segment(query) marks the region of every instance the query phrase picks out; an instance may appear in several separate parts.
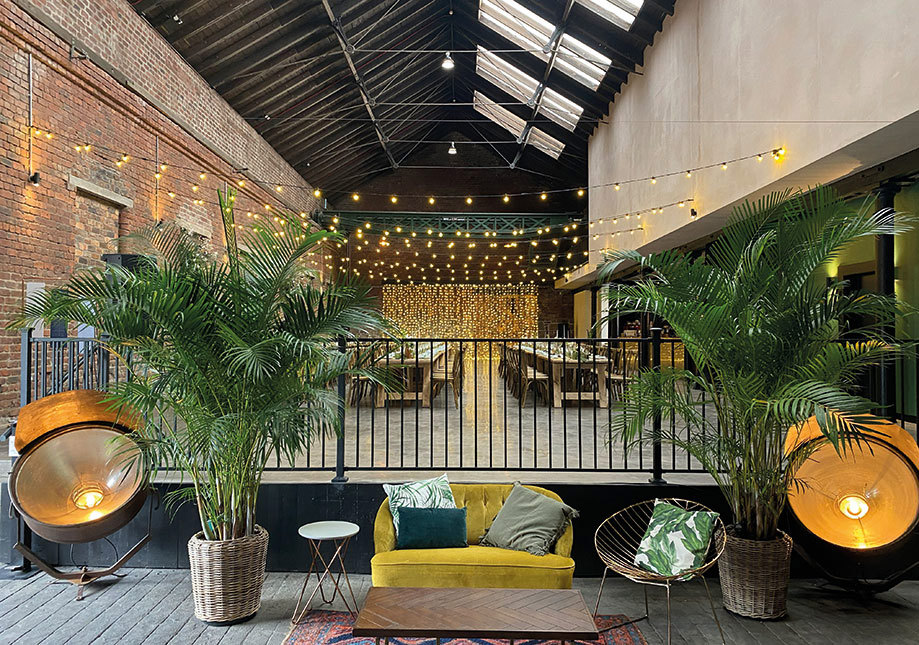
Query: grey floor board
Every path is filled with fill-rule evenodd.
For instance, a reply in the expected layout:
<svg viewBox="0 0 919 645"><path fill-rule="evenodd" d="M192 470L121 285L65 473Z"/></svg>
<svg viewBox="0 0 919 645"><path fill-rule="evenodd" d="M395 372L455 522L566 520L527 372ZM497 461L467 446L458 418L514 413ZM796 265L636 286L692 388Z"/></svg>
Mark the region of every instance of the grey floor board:
<svg viewBox="0 0 919 645"><path fill-rule="evenodd" d="M78 633L71 636L67 641L68 645L87 645L94 642L98 639L104 642L106 636L110 638L117 638L119 631L118 621L121 615L132 612L142 613L147 607L152 606L155 601L156 594L151 592L160 587L166 587L164 583L169 574L169 570L155 570L129 569L128 574L128 579L136 579L137 583L132 594L119 592L117 600L109 607L107 612Z"/></svg>
<svg viewBox="0 0 919 645"><path fill-rule="evenodd" d="M281 645L290 628L289 620L304 578L302 573L271 573L265 579L262 608L252 621L231 627L210 627L194 618L188 570L127 569L128 578L89 588L86 601L76 603L73 585L56 583L42 573L31 581L0 581L0 643L98 645L118 643L218 645ZM711 585L717 611L728 643L742 645L774 644L782 645L871 643L896 645L919 642L919 581L910 581L869 600L820 588L816 581L795 580L791 584L788 619L777 621L753 621L732 615L721 606L720 589L714 580ZM703 587L696 583L675 586L672 599L673 643L679 645L721 642ZM608 579L600 609L601 613L640 616L644 608L641 586L619 578ZM650 645L666 643L666 604L663 589L650 589L650 620L636 623ZM592 609L600 580L576 578L574 583ZM370 586L369 575L354 575L351 579L360 604ZM344 609L339 598L331 608Z"/></svg>
<svg viewBox="0 0 919 645"><path fill-rule="evenodd" d="M136 595L135 590L136 585L149 575L149 571L120 579L107 578L85 588L83 600L75 601L77 587L71 587L75 598L63 604L53 613L54 621L45 619L25 633L23 637L36 642L64 642L70 634L81 631L100 619L119 599L131 595Z"/></svg>
<svg viewBox="0 0 919 645"><path fill-rule="evenodd" d="M48 618L53 620L51 613L43 610L50 605L59 605L55 601L62 597L72 601L75 596L74 587L68 583L53 582L50 578L46 578L48 585L36 590L22 602L16 605L14 609L0 616L0 643L7 643L16 642L23 624L28 625L34 621Z"/></svg>
<svg viewBox="0 0 919 645"><path fill-rule="evenodd" d="M137 643L144 642L146 638L166 616L175 611L190 597L191 590L186 571L178 580L174 580L169 592L161 597L158 603L149 609L143 616L135 617L136 622L132 626L121 638L127 643Z"/></svg>

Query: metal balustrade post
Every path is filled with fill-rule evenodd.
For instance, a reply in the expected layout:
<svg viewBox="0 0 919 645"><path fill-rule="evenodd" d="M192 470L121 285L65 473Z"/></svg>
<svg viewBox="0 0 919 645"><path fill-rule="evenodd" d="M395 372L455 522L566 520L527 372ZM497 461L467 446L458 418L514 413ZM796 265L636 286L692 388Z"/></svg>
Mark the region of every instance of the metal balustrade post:
<svg viewBox="0 0 919 645"><path fill-rule="evenodd" d="M32 365L31 354L32 328L22 330L21 335L20 368L20 405L25 407L31 400L31 379Z"/></svg>
<svg viewBox="0 0 919 645"><path fill-rule="evenodd" d="M99 336L99 342L98 346L99 352L99 373L98 390L105 390L109 383L110 361L110 354L105 345L110 338L106 333Z"/></svg>
<svg viewBox="0 0 919 645"><path fill-rule="evenodd" d="M662 419L660 410L659 409L654 412L652 423L652 476L649 482L655 484L662 484L666 483L663 477L661 432L662 430ZM651 368L659 374L661 366L661 328L656 327L651 329ZM660 390L656 393L660 396ZM657 387L660 388L659 382Z"/></svg>
<svg viewBox="0 0 919 645"><path fill-rule="evenodd" d="M33 328L28 328L21 331L20 372L20 405L24 406L31 402L31 376L33 367L31 349ZM32 534L31 530L17 513L16 518L18 525L18 535L23 545L27 548L32 549ZM23 556L21 563L14 569L23 573L29 573L32 569L32 562ZM15 440L12 435L10 441ZM14 463L16 458L10 460Z"/></svg>
<svg viewBox="0 0 919 645"><path fill-rule="evenodd" d="M334 483L344 483L348 481L348 477L345 474L345 420L346 388L346 375L341 373L338 377L338 386L339 424L336 445L336 473L332 481ZM344 354L347 350L345 338L341 336L338 341L338 347L340 352Z"/></svg>

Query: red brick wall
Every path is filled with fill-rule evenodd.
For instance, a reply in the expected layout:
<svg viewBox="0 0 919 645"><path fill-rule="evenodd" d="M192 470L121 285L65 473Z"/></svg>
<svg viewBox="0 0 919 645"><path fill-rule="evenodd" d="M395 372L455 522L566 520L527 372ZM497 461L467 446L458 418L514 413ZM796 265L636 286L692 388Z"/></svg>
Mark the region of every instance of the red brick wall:
<svg viewBox="0 0 919 645"><path fill-rule="evenodd" d="M159 219L178 219L192 230L212 231L214 243L222 243L218 209L214 204L195 205L194 198L216 201L216 189L226 182L247 181L237 201L237 210L265 213L264 203L280 204L280 199L296 211L309 211L315 206L310 187L122 0L0 0L0 328L22 307L25 281L39 281L51 288L66 279L75 267L99 263L102 252L119 252L115 237ZM0 330L0 420L15 414L19 402L19 333ZM33 57L33 103L35 127L57 133L52 139L33 137L33 166L42 175L39 187L28 184L28 53ZM123 209L67 188L71 175L133 200L133 206ZM158 135L161 159L169 165L157 192L153 163L136 157L152 157ZM303 187L285 188L283 194L255 185L255 177ZM127 164L117 168L114 153L104 151L102 145L133 156ZM90 56L86 60L69 60L71 39ZM84 138L97 146L87 153L74 151L75 141ZM201 182L195 169L207 170L208 178ZM233 171L242 167L250 169L245 177ZM202 186L196 194L190 188L195 182Z"/></svg>

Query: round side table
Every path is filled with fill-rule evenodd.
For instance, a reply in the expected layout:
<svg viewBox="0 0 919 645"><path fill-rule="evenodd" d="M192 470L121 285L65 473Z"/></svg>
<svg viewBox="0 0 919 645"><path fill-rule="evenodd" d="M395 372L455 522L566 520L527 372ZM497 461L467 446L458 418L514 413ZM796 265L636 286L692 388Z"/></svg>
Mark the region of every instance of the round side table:
<svg viewBox="0 0 919 645"><path fill-rule="evenodd" d="M312 556L310 565L291 620L295 624L301 624L311 608L311 602L318 591L324 604L331 604L339 594L348 611L353 617L357 612L357 604L343 560L351 538L359 532L359 526L351 522L339 521L321 521L302 525L298 531L299 535L307 540ZM300 606L306 589L314 572L317 576L318 582L301 610ZM322 554L321 547L323 542L330 542L334 550L328 561ZM327 577L332 581L334 589L331 598L327 598L323 584ZM342 575L351 597L350 605L340 584ZM336 560L338 561L338 573L331 572ZM319 571L319 563L322 567L322 572Z"/></svg>

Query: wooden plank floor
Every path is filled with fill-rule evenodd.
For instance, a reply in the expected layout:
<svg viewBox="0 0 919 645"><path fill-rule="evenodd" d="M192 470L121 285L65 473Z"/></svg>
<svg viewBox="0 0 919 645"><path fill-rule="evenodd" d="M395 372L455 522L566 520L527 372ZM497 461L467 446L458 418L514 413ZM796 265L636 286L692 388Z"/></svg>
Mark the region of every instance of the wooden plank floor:
<svg viewBox="0 0 919 645"><path fill-rule="evenodd" d="M265 582L262 607L256 618L245 624L228 627L208 627L194 618L187 570L129 569L124 580L102 582L88 588L84 602L75 602L75 588L38 574L26 580L0 580L0 643L47 644L71 643L218 644L282 644L289 629L289 620L303 579L300 573L269 573ZM789 619L776 622L762 622L736 618L719 607L717 611L729 643L826 644L838 645L919 643L919 582L906 582L870 600L861 600L842 593L821 589L818 581L796 580L792 584ZM711 616L702 584L696 582L676 587L673 597L674 643L718 643L718 632ZM640 586L618 578L608 581L601 607L602 613L623 613L635 617L644 609ZM665 608L663 591L650 589L652 619L638 624L651 645L666 642ZM599 583L594 579L576 579L574 583L592 609ZM351 578L360 603L369 587L369 576L357 575ZM717 604L720 597L717 583L711 585Z"/></svg>

